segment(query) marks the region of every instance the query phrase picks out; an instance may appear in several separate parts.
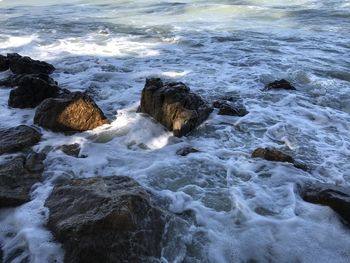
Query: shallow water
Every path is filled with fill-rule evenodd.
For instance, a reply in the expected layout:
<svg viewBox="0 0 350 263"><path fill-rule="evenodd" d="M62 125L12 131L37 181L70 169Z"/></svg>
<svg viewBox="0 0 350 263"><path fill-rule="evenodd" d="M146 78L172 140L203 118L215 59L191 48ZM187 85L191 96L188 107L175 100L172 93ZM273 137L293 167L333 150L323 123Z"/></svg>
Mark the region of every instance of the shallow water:
<svg viewBox="0 0 350 263"><path fill-rule="evenodd" d="M173 226L172 231L183 237L182 246L169 239L163 250L162 262L350 262L350 232L331 209L302 201L295 189L295 183L315 180L345 185L350 184L350 51L350 1L340 0L310 1L253 0L249 1L134 1L36 1L3 0L0 4L0 53L15 52L53 63L57 69L53 75L61 87L73 90L88 90L107 115L113 120L112 124L72 136L67 136L46 131L41 142L35 149L77 142L82 144L82 152L88 158L78 159L68 156L57 150L49 153L43 183L36 185L32 195L32 201L15 209L0 209L0 238L8 262L62 262L64 252L44 226L49 212L43 205L55 178L61 176L80 177L126 175L134 178L161 198L168 200L162 205L188 220L188 227ZM206 122L187 138L175 138L160 125L145 116L136 113L145 78L155 76L184 82L209 101L222 96L231 95L239 97L250 113L244 117L218 116L216 110ZM307 173L288 164L272 163L249 157L255 147L276 147L291 154L311 167L313 172ZM8 89L0 89L0 127L10 127L23 123L32 124L34 111L7 108ZM278 78L285 78L295 84L297 92L278 91L262 92L264 85ZM176 155L176 150L185 146L196 147L200 152L183 157Z"/></svg>

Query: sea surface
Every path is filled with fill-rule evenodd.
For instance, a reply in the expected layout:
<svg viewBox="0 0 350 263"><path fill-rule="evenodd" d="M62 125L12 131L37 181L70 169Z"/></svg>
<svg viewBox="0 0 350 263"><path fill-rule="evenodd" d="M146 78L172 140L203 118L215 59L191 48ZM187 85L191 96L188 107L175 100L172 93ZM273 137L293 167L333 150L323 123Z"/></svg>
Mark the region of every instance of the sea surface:
<svg viewBox="0 0 350 263"><path fill-rule="evenodd" d="M132 177L162 200L163 207L183 217L188 222L186 226L172 226L173 238L164 243L161 262L280 262L350 262L350 231L330 208L304 202L296 190L296 184L313 181L327 182L346 186L350 185L350 0L279 0L183 1L59 0L1 0L0 5L0 54L15 52L52 63L57 69L52 76L61 87L74 91L87 91L113 122L94 130L68 136L43 130L43 140L33 148L38 151L64 144L80 143L87 158L76 158L65 155L59 150L50 151L45 162L44 181L33 188L32 201L17 208L0 210L0 239L7 262L24 262L43 263L63 262L64 251L45 227L49 211L43 205L52 188L55 178L64 175L77 178L100 176L123 175ZM145 79L152 76L186 83L191 89L210 102L224 96L235 96L250 112L244 117L219 116L215 110L209 118L188 137L176 138L149 117L136 113ZM0 128L33 123L34 109L14 109L6 106L10 89L0 88ZM292 155L312 168L311 173L296 169L290 164L270 162L249 157L256 147L274 147ZM296 86L297 91L262 91L265 84L284 77ZM197 148L200 152L183 157L176 155L176 150L186 146ZM10 72L0 73L0 78L6 77Z"/></svg>

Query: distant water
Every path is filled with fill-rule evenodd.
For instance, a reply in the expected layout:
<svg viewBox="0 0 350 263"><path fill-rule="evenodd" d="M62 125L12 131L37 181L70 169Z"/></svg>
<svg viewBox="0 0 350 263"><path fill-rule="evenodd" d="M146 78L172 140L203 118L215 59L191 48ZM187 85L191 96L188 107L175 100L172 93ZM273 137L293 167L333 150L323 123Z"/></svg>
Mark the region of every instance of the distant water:
<svg viewBox="0 0 350 263"><path fill-rule="evenodd" d="M86 159L76 159L56 151L50 152L46 161L45 182L37 185L32 195L32 201L18 208L0 210L0 239L9 262L62 262L64 252L44 226L48 211L43 206L45 199L50 192L54 178L63 173L75 177L126 175L134 178L157 195L167 200L167 209L179 214L187 214L189 228L173 229L184 239L181 247L169 240L163 248L163 262L350 262L350 233L331 209L303 202L294 189L295 183L315 180L346 185L350 183L350 2L345 0L312 1L308 0L286 1L279 0L183 1L104 1L48 0L44 1L2 0L0 4L0 54L15 52L53 63L57 69L53 76L63 88L88 91L113 121L110 126L70 136L44 131L43 140L35 149L81 142ZM178 139L150 119L136 113L145 77L154 76L185 82L193 90L209 100L228 95L238 97L251 113L242 118L218 116L216 112L190 136ZM288 164L270 163L249 156L256 147L275 147L293 155L314 169L310 174L297 169ZM34 111L7 108L8 89L0 89L0 127L10 127L23 123L32 124ZM299 91L294 92L278 91L262 92L263 85L282 77L292 82ZM201 151L186 157L176 156L176 150L189 145Z"/></svg>

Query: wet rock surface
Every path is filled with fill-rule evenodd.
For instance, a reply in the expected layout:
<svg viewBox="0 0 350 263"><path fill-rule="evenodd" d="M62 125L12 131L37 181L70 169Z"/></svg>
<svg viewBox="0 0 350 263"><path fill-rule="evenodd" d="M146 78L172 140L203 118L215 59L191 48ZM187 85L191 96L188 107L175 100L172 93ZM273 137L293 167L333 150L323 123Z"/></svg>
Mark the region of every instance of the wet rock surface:
<svg viewBox="0 0 350 263"><path fill-rule="evenodd" d="M126 177L113 176L111 177L103 177L69 180L57 185L46 201L45 205L50 211L48 226L52 231L57 240L62 243L65 250L65 263L94 262L154 262L154 258L159 258L161 254L161 242L165 224L165 214L159 209L151 205L149 196L134 179Z"/></svg>
<svg viewBox="0 0 350 263"><path fill-rule="evenodd" d="M7 57L2 55L0 55L0 72L5 71L9 69L9 61Z"/></svg>
<svg viewBox="0 0 350 263"><path fill-rule="evenodd" d="M191 153L195 153L200 151L192 147L183 147L185 148L178 149L176 152L176 154L182 156L186 156Z"/></svg>
<svg viewBox="0 0 350 263"><path fill-rule="evenodd" d="M213 109L199 96L191 92L189 88L184 84L179 82L167 83L163 83L159 78L153 78L151 79L147 79L145 86L142 92L141 103L139 110L139 112L146 113L148 114L165 126L168 130L173 131L175 137L180 137L186 135L207 119Z"/></svg>
<svg viewBox="0 0 350 263"><path fill-rule="evenodd" d="M300 188L300 193L302 198L307 202L322 205L329 206L343 218L348 225L350 225L350 187L335 186L337 185L318 183L313 184L307 184L301 187Z"/></svg>
<svg viewBox="0 0 350 263"><path fill-rule="evenodd" d="M54 66L46 62L31 59L31 58L26 56L22 56L16 53L11 53L13 54L7 54L7 58L9 62L9 67L12 72L16 74L37 74L39 73L50 74L55 70Z"/></svg>
<svg viewBox="0 0 350 263"><path fill-rule="evenodd" d="M0 86L13 87L15 87L21 85L29 85L32 78L37 78L41 79L51 85L58 85L58 83L53 80L50 76L46 74L41 73L39 74L18 74L12 75L4 79L0 80Z"/></svg>
<svg viewBox="0 0 350 263"><path fill-rule="evenodd" d="M45 100L37 107L34 119L34 123L56 132L80 132L93 129L109 122L102 111L93 100L92 98L85 94L80 92L75 92L73 93L66 94L56 98L50 98Z"/></svg>
<svg viewBox="0 0 350 263"><path fill-rule="evenodd" d="M8 102L8 106L16 108L33 108L40 104L44 99L54 97L58 95L60 90L56 84L48 75L42 74L33 74L31 75L26 75L13 78L11 84L16 84L13 82L17 82L17 87L11 90Z"/></svg>
<svg viewBox="0 0 350 263"><path fill-rule="evenodd" d="M0 165L0 207L6 207L17 206L30 201L30 192L33 185L41 180L41 175L44 169L44 165L43 162L46 156L42 154L32 153L27 156L21 155L14 158Z"/></svg>
<svg viewBox="0 0 350 263"><path fill-rule="evenodd" d="M248 114L249 113L245 107L243 105L236 102L235 102L233 98L228 98L226 99L222 99L215 101L214 100L213 107L215 108L219 108L218 115L220 115L237 116L242 117Z"/></svg>
<svg viewBox="0 0 350 263"><path fill-rule="evenodd" d="M63 145L60 147L58 148L67 155L72 156L78 158L80 153L81 149L79 144L75 143L76 144Z"/></svg>
<svg viewBox="0 0 350 263"><path fill-rule="evenodd" d="M35 129L31 127L25 125L21 125L16 127L5 129L0 129L0 154L9 153L19 151L32 146L39 142L41 138L41 134Z"/></svg>
<svg viewBox="0 0 350 263"><path fill-rule="evenodd" d="M292 90L296 90L296 89L291 83L284 79L280 79L282 80L277 80L265 86L264 90L272 90L277 89Z"/></svg>

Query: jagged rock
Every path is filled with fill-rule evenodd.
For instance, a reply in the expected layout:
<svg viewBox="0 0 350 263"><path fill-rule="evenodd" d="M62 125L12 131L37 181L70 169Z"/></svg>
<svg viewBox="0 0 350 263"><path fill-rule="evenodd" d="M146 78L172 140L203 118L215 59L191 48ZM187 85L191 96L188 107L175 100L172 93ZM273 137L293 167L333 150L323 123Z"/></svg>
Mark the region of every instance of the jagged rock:
<svg viewBox="0 0 350 263"><path fill-rule="evenodd" d="M56 84L48 75L42 74L37 74L33 75L27 75L19 77L13 81L16 81L18 85L17 88L11 90L8 102L8 106L16 108L33 108L40 104L44 99L54 97L58 95L60 90Z"/></svg>
<svg viewBox="0 0 350 263"><path fill-rule="evenodd" d="M32 146L39 142L41 138L41 134L33 128L25 125L21 125L16 127L5 129L0 129L0 154L9 153L19 151Z"/></svg>
<svg viewBox="0 0 350 263"><path fill-rule="evenodd" d="M195 153L200 151L196 149L191 147L185 147L183 148L182 148L176 151L176 154L182 156L186 156L191 153Z"/></svg>
<svg viewBox="0 0 350 263"><path fill-rule="evenodd" d="M9 63L9 67L13 73L18 74L37 74L39 73L50 74L55 70L54 66L48 63L42 61L36 60L34 60L29 57L23 56L25 57L23 57L16 53L12 53L14 54L7 54L7 56Z"/></svg>
<svg viewBox="0 0 350 263"><path fill-rule="evenodd" d="M7 57L2 55L0 55L0 72L5 71L9 69L9 61Z"/></svg>
<svg viewBox="0 0 350 263"><path fill-rule="evenodd" d="M213 103L213 107L219 109L218 115L222 115L237 116L242 117L248 114L249 113L243 105L236 104L233 102L232 101L218 100Z"/></svg>
<svg viewBox="0 0 350 263"><path fill-rule="evenodd" d="M81 92L75 92L56 98L50 98L45 100L37 107L34 119L34 123L56 132L79 132L93 129L109 122L101 110L96 104L91 97Z"/></svg>
<svg viewBox="0 0 350 263"><path fill-rule="evenodd" d="M3 207L17 206L29 201L30 199L30 193L32 186L36 183L40 181L42 173L44 169L43 160L45 159L45 155L33 153L25 157L24 155L18 156L0 165L0 208Z"/></svg>
<svg viewBox="0 0 350 263"><path fill-rule="evenodd" d="M336 212L350 225L350 187L345 187L328 184L318 183L312 184L307 184L300 188L300 192L301 196L305 201L316 204L325 205L330 207Z"/></svg>
<svg viewBox="0 0 350 263"><path fill-rule="evenodd" d="M119 262L154 262L155 258L161 258L161 241L166 219L169 215L151 204L149 194L133 179L120 176L111 176L69 180L55 186L51 194L46 201L45 206L49 208L49 215L48 226L58 241L62 243L65 250L65 263L102 262L106 263Z"/></svg>
<svg viewBox="0 0 350 263"><path fill-rule="evenodd" d="M201 97L191 92L189 88L184 84L179 82L169 83L163 83L159 78L154 78L152 79L147 79L145 86L142 92L141 103L139 110L139 112L146 113L153 117L168 129L168 130L173 131L175 137L180 137L189 133L208 118L213 109L208 104L203 101Z"/></svg>
<svg viewBox="0 0 350 263"><path fill-rule="evenodd" d="M26 85L30 84L32 78L37 78L41 79L51 85L58 85L58 83L52 79L49 75L41 73L37 74L21 74L17 75L17 74L9 76L8 78L0 80L0 86L15 87L21 85ZM29 83L26 82L29 81Z"/></svg>
<svg viewBox="0 0 350 263"><path fill-rule="evenodd" d="M73 144L67 145L62 145L60 148L62 151L63 152L68 155L71 156L78 158L81 150L80 145L77 143Z"/></svg>
<svg viewBox="0 0 350 263"><path fill-rule="evenodd" d="M280 89L289 90L295 90L297 89L286 80L284 79L280 79L282 80L277 80L265 86L264 90Z"/></svg>
<svg viewBox="0 0 350 263"><path fill-rule="evenodd" d="M252 152L252 158L261 158L269 161L284 162L292 163L293 164L295 168L301 169L305 171L309 171L309 167L303 163L298 161L295 161L294 158L276 149L264 148L258 148Z"/></svg>

